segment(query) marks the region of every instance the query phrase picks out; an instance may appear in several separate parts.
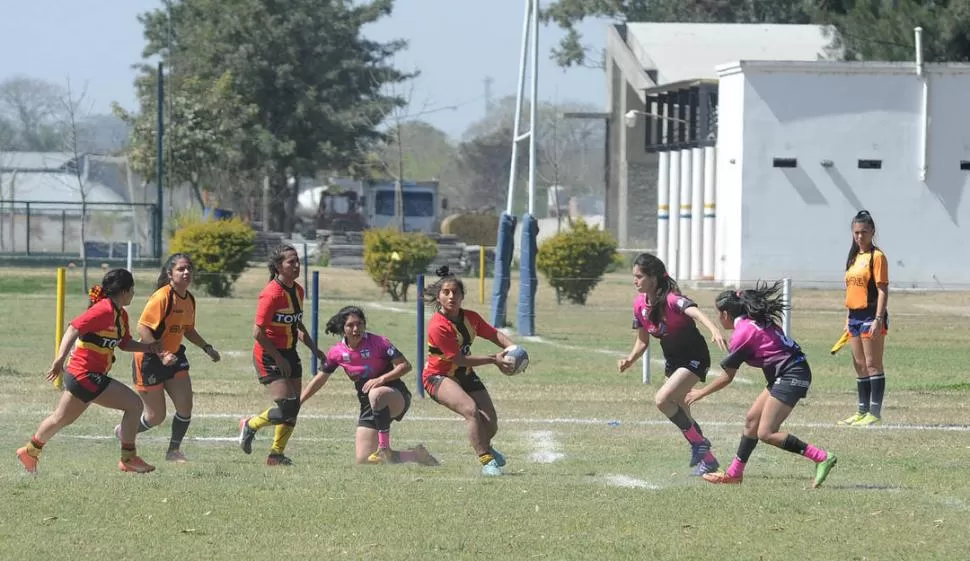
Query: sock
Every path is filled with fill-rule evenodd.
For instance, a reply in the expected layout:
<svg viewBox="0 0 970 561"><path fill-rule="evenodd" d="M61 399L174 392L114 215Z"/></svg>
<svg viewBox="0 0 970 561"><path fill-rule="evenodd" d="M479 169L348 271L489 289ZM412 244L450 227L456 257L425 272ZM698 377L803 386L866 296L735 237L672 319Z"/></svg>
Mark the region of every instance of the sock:
<svg viewBox="0 0 970 561"><path fill-rule="evenodd" d="M785 439L781 447L784 450L795 454L804 455L807 447L806 443L800 440L792 434L788 434Z"/></svg>
<svg viewBox="0 0 970 561"><path fill-rule="evenodd" d="M738 477L742 476L747 463L758 442L758 439L742 435L736 455L726 473L732 477Z"/></svg>
<svg viewBox="0 0 970 561"><path fill-rule="evenodd" d="M36 436L31 438L26 447L27 454L35 458L39 457L45 444L45 443L36 438Z"/></svg>
<svg viewBox="0 0 970 561"><path fill-rule="evenodd" d="M869 378L871 386L870 411L875 417L881 417L881 410L885 389L885 373L877 373Z"/></svg>
<svg viewBox="0 0 970 561"><path fill-rule="evenodd" d="M681 431L686 432L695 426L694 424L684 409L678 406L677 411L672 415L668 416L671 422L677 426Z"/></svg>
<svg viewBox="0 0 970 561"><path fill-rule="evenodd" d="M732 462L726 473L729 477L736 478L742 477L746 465L747 464L738 458L736 456L732 461Z"/></svg>
<svg viewBox="0 0 970 561"><path fill-rule="evenodd" d="M709 465L713 464L717 461L716 458L711 452L707 452L703 458L703 462Z"/></svg>
<svg viewBox="0 0 970 561"><path fill-rule="evenodd" d="M494 458L491 453L486 453L479 456L479 460L480 462L483 466L489 463L494 460Z"/></svg>
<svg viewBox="0 0 970 561"><path fill-rule="evenodd" d="M139 422L138 433L144 432L152 428L152 425L148 423L144 415L142 415Z"/></svg>
<svg viewBox="0 0 970 561"><path fill-rule="evenodd" d="M270 408L257 415L252 417L248 420L247 425L250 429L257 431L267 426L274 424L270 418L271 411L276 408Z"/></svg>
<svg viewBox="0 0 970 561"><path fill-rule="evenodd" d="M191 417L182 418L177 412L173 418L171 432L171 438L169 446L169 452L180 449L181 444L189 426Z"/></svg>
<svg viewBox="0 0 970 561"><path fill-rule="evenodd" d="M390 436L389 431L379 431L378 436L379 446L378 444L379 449L386 449L390 448Z"/></svg>
<svg viewBox="0 0 970 561"><path fill-rule="evenodd" d="M416 453L412 450L406 450L398 452L396 450L394 453L398 462L417 462L417 457Z"/></svg>
<svg viewBox="0 0 970 561"><path fill-rule="evenodd" d="M829 457L826 451L809 444L806 448L802 455L816 463L820 463L824 461Z"/></svg>
<svg viewBox="0 0 970 561"><path fill-rule="evenodd" d="M283 455L285 448L292 433L295 427L293 424L277 424L275 428L274 438L271 450L271 454L278 455Z"/></svg>
<svg viewBox="0 0 970 561"><path fill-rule="evenodd" d="M869 376L862 378L857 378L858 404L858 412L862 414L869 412L871 397L871 384Z"/></svg>
<svg viewBox="0 0 970 561"><path fill-rule="evenodd" d="M126 462L131 460L137 455L135 445L134 443L121 443L121 461Z"/></svg>

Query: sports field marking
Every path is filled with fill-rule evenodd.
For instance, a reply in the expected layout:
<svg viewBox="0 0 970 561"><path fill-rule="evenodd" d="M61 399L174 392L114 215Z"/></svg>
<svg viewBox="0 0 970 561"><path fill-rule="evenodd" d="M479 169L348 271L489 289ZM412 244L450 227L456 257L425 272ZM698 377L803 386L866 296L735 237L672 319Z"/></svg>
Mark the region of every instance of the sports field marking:
<svg viewBox="0 0 970 561"><path fill-rule="evenodd" d="M659 490L661 487L630 476L619 474L611 474L603 476L603 480L606 484L617 487L626 488L633 488L653 490Z"/></svg>
<svg viewBox="0 0 970 561"><path fill-rule="evenodd" d="M553 431L533 431L529 433L533 448L533 451L530 456L532 461L538 463L553 463L563 458L565 455L557 451L558 445L554 437Z"/></svg>

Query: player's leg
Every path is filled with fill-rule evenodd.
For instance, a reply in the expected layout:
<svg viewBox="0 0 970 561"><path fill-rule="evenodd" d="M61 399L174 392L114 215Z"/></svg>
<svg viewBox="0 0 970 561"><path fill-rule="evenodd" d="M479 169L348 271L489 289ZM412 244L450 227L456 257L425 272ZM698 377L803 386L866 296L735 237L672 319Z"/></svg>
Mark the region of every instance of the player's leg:
<svg viewBox="0 0 970 561"><path fill-rule="evenodd" d="M142 460L137 454L135 444L140 419L143 412L143 401L136 393L125 385L115 380L108 379L107 384L103 391L92 401L96 404L108 408L124 411L121 426L121 459L118 465L122 471L142 473L153 471L155 468Z"/></svg>
<svg viewBox="0 0 970 561"><path fill-rule="evenodd" d="M677 367L670 375L655 396L655 403L658 409L680 430L691 447L690 467L696 466L704 462L714 469L708 469L704 472L717 470L717 459L710 453L711 445L709 440L705 438L699 425L690 415L684 402L687 393L701 380L698 374L685 367Z"/></svg>
<svg viewBox="0 0 970 561"><path fill-rule="evenodd" d="M488 450L495 460L498 467L504 467L507 462L505 456L492 445L492 440L498 432L498 416L493 402L487 390L482 383L480 389L475 389L472 391L468 392L475 402L479 410L479 415L482 417L486 431Z"/></svg>
<svg viewBox="0 0 970 561"><path fill-rule="evenodd" d="M166 460L184 464L187 460L181 450L181 446L190 424L193 407L193 390L189 371L184 370L175 374L173 378L164 383L166 392L172 400L175 411L172 422L170 442L166 455Z"/></svg>
<svg viewBox="0 0 970 561"><path fill-rule="evenodd" d="M280 389L285 392L284 397L279 398L282 402L280 413L282 418L274 426L274 438L270 453L267 459L267 465L292 465L292 461L283 453L295 428L300 407L299 399L302 389L302 380L300 376L300 365L298 360L290 363L291 377L283 380Z"/></svg>
<svg viewBox="0 0 970 561"><path fill-rule="evenodd" d="M44 445L63 428L73 423L89 407L89 402L83 401L68 391L67 380L72 376L64 372L65 387L57 406L53 412L40 423L33 436L27 444L16 451L17 455L27 472L36 473L39 459Z"/></svg>
<svg viewBox="0 0 970 561"><path fill-rule="evenodd" d="M883 360L884 356L885 334L882 328L877 328L875 332L870 335L866 334L860 337L863 349L865 371L868 377L870 389L870 399L867 415L855 422L853 426L869 426L880 422L882 415L881 411L884 397L886 383Z"/></svg>
<svg viewBox="0 0 970 561"><path fill-rule="evenodd" d="M487 430L483 419L479 412L476 402L455 380L444 376L434 377L432 398L465 419L468 432L468 439L478 458L484 475L501 475L501 469L488 449Z"/></svg>
<svg viewBox="0 0 970 561"><path fill-rule="evenodd" d="M850 338L849 342L856 379L858 401L857 412L837 423L844 426L853 425L868 414L871 400L871 383L866 366L866 357L860 330L862 324L850 319L848 326Z"/></svg>
<svg viewBox="0 0 970 561"><path fill-rule="evenodd" d="M749 459L758 442L758 431L765 404L770 396L768 388L761 392L747 412L744 427L736 455L728 469L723 473L710 473L703 476L705 480L713 483L740 484L743 479L744 470Z"/></svg>

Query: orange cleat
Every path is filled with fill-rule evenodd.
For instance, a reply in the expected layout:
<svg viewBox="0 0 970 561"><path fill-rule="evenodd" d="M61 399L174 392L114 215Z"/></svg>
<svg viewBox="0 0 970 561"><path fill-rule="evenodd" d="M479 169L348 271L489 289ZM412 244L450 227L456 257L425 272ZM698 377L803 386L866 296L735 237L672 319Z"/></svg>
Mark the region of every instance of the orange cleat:
<svg viewBox="0 0 970 561"><path fill-rule="evenodd" d="M36 474L39 458L30 455L27 450L27 446L17 449L16 453L20 462L22 463L26 471L31 474Z"/></svg>
<svg viewBox="0 0 970 561"><path fill-rule="evenodd" d="M743 480L743 474L736 477L731 476L724 472L717 472L715 473L707 473L702 475L704 480L715 484L741 484Z"/></svg>
<svg viewBox="0 0 970 561"><path fill-rule="evenodd" d="M148 473L154 471L156 467L147 463L138 456L135 456L126 461L124 460L119 461L119 469L124 472L143 473Z"/></svg>

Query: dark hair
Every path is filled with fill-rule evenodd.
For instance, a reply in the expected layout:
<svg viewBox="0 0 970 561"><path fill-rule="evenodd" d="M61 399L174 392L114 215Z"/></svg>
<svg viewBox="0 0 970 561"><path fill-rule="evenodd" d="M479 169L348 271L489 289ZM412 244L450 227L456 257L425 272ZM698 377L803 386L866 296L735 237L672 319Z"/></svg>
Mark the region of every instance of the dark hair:
<svg viewBox="0 0 970 561"><path fill-rule="evenodd" d="M340 336L344 335L344 327L349 316L354 315L359 317L362 322L366 324L366 318L363 310L357 306L350 305L342 308L327 321L325 329L325 333Z"/></svg>
<svg viewBox="0 0 970 561"><path fill-rule="evenodd" d="M184 259L188 261L190 270L194 268L192 261L188 254L179 252L171 255L163 265L156 281L155 291L167 285L171 280L171 273L174 266L180 259Z"/></svg>
<svg viewBox="0 0 970 561"><path fill-rule="evenodd" d="M754 289L741 290L735 291L731 290L723 291L716 297L715 304L718 311L726 312L733 318L745 316L764 326L774 323L780 323L784 311L790 308L780 293L782 284L779 280L769 286L767 282L758 281Z"/></svg>
<svg viewBox="0 0 970 561"><path fill-rule="evenodd" d="M297 252L293 246L286 244L281 244L276 247L270 255L268 262L268 267L270 274L269 280L272 281L279 273L279 269L284 259L285 254L289 251Z"/></svg>
<svg viewBox="0 0 970 561"><path fill-rule="evenodd" d="M106 298L111 298L121 294L134 287L134 279L131 273L127 269L119 268L110 271L104 275L101 284L96 284L91 287L88 292L89 300L89 307Z"/></svg>
<svg viewBox="0 0 970 561"><path fill-rule="evenodd" d="M851 224L863 224L871 228L874 233L876 228L873 218L868 210L860 210L854 217ZM846 272L852 267L859 252L860 248L853 237L846 263ZM878 248L873 243L869 251L872 253Z"/></svg>
<svg viewBox="0 0 970 561"><path fill-rule="evenodd" d="M660 303L665 303L669 294L680 294L679 284L670 277L663 262L657 257L648 253L641 253L634 259L634 266L640 269L643 275L652 277L657 279L657 287L656 300L658 304L651 307L648 319L655 325L659 325L664 317L666 306Z"/></svg>
<svg viewBox="0 0 970 561"><path fill-rule="evenodd" d="M435 274L440 278L424 290L424 298L426 303L432 306L435 311L439 311L441 306L438 300L438 296L443 286L448 283L454 283L464 298L465 292L465 288L461 279L456 275L451 273L448 266L444 265L435 270Z"/></svg>

